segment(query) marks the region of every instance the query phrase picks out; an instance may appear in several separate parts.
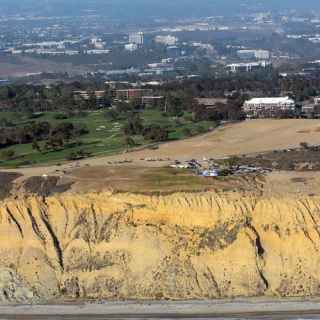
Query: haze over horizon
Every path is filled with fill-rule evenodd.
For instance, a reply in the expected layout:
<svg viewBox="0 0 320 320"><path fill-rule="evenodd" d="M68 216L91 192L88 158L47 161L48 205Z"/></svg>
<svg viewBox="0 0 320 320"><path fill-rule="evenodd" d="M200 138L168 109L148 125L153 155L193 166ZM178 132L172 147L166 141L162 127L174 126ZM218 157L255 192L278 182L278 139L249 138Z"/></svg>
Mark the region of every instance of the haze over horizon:
<svg viewBox="0 0 320 320"><path fill-rule="evenodd" d="M2 14L23 14L46 15L75 15L91 13L99 13L115 19L130 17L139 18L144 18L146 15L160 18L200 16L207 16L219 14L233 14L246 13L250 11L267 10L278 11L276 10L293 9L307 11L320 8L320 2L316 0L308 0L304 1L294 0L284 0L280 1L274 0L208 0L200 0L196 1L188 0L165 0L161 1L155 0L69 0L45 0L40 2L35 0L0 0L0 5L2 10Z"/></svg>

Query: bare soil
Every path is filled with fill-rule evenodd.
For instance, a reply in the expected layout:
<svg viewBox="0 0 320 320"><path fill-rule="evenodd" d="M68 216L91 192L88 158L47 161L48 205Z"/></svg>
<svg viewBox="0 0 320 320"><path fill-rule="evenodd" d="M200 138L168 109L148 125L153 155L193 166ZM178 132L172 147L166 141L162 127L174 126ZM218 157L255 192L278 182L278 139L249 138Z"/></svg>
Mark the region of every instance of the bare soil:
<svg viewBox="0 0 320 320"><path fill-rule="evenodd" d="M5 198L9 196L11 191L13 187L13 181L15 180L21 176L21 174L12 172L0 172L0 200Z"/></svg>

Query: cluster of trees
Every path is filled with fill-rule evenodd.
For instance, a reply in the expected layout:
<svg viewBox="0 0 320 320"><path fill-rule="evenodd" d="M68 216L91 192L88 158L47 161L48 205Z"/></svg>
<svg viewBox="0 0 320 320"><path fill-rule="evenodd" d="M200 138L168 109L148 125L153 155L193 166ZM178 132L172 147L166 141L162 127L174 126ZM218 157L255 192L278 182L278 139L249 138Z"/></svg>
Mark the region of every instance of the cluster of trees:
<svg viewBox="0 0 320 320"><path fill-rule="evenodd" d="M169 83L163 87L162 92L182 92L184 96L195 97L223 97L226 95L231 96L235 94L246 95L269 96L278 96L287 93L299 101L307 99L311 96L318 95L320 94L320 76L315 75L311 78L300 76L281 77L276 71L267 73L239 74L217 78L205 78L188 80L183 82L184 83L178 81Z"/></svg>
<svg viewBox="0 0 320 320"><path fill-rule="evenodd" d="M239 96L227 100L227 103L219 103L213 108L207 108L206 106L199 104L195 104L193 108L193 120L197 122L200 121L240 121L245 119L245 115L242 110L242 106L247 96Z"/></svg>
<svg viewBox="0 0 320 320"><path fill-rule="evenodd" d="M42 85L30 85L26 84L3 86L0 87L0 109L8 110L36 112L43 111L66 110L72 110L76 109L85 110L95 109L100 107L94 94L94 91L103 89L103 83L96 83L92 81L90 82L76 82L68 84L64 83L50 86L50 87ZM85 90L89 92L89 99L77 99L74 93L76 91L80 91ZM110 102L107 95L105 99L106 104Z"/></svg>
<svg viewBox="0 0 320 320"><path fill-rule="evenodd" d="M10 146L18 144L23 144L32 143L34 149L40 151L39 141L46 141L45 149L57 149L63 147L64 143L72 138L78 137L89 132L84 126L75 125L69 122L61 123L53 127L49 122L44 121L42 122L35 122L19 127L0 127L0 148L4 148Z"/></svg>
<svg viewBox="0 0 320 320"><path fill-rule="evenodd" d="M320 82L320 77L307 78L298 76L294 77L282 78L275 70L274 72L223 76L218 78L212 77L203 77L199 79L192 79L184 81L173 81L155 90L155 94L166 96L166 108L165 112L172 116L180 116L183 111L192 109L193 101L193 97L222 97L236 93L253 95L276 96L285 93L289 93L298 100L304 100L311 96L319 94ZM39 85L17 84L0 87L0 109L35 112L43 111L64 110L93 110L99 108L101 105L94 94L95 90L105 90L104 82L91 80L89 81L76 81L72 83L61 83L50 86ZM138 101L134 101L129 104L121 103L117 103L117 108L118 113L113 112L110 116L116 119L122 113L132 110L137 110L141 109L141 103ZM84 99L74 94L75 91L86 91L90 94L88 99ZM102 100L106 106L111 105L112 100L110 95L106 92L105 96Z"/></svg>
<svg viewBox="0 0 320 320"><path fill-rule="evenodd" d="M143 125L143 121L139 115L133 115L128 121L124 128L124 132L127 138L128 143L126 144L131 145L133 144L131 136L139 135L143 136L145 140L160 142L160 141L164 141L168 140L169 136L169 131L165 128L155 124L146 126Z"/></svg>

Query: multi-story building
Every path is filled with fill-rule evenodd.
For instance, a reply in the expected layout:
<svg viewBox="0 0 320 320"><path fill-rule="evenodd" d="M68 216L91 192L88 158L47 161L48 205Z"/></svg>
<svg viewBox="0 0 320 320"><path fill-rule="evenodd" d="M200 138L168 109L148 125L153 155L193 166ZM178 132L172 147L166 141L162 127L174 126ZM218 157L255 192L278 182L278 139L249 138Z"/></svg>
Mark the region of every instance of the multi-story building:
<svg viewBox="0 0 320 320"><path fill-rule="evenodd" d="M152 96L153 92L153 90L151 89L141 89L131 88L129 89L121 89L112 91L112 96L116 99L122 101L126 101L130 100L141 99L142 101L142 97L147 96Z"/></svg>
<svg viewBox="0 0 320 320"><path fill-rule="evenodd" d="M266 50L239 50L238 49L237 54L240 59L247 60L255 59L260 60L269 60L270 58L270 52Z"/></svg>
<svg viewBox="0 0 320 320"><path fill-rule="evenodd" d="M138 33L133 33L129 35L129 42L130 44L143 45L144 43L144 33L142 32L136 32Z"/></svg>
<svg viewBox="0 0 320 320"><path fill-rule="evenodd" d="M242 63L238 63L230 64L226 66L227 70L233 73L240 72L251 72L265 69L272 66L272 63L268 61L262 61L258 62L254 62Z"/></svg>
<svg viewBox="0 0 320 320"><path fill-rule="evenodd" d="M259 60L266 60L270 59L270 52L267 50L255 50L255 58Z"/></svg>
<svg viewBox="0 0 320 320"><path fill-rule="evenodd" d="M178 42L178 38L174 36L168 35L159 35L155 37L154 40L156 43L160 43L169 46L173 46Z"/></svg>
<svg viewBox="0 0 320 320"><path fill-rule="evenodd" d="M295 101L288 97L271 97L266 98L254 98L245 102L243 106L243 110L247 117L248 118L272 118L282 116L291 116L295 114L296 108Z"/></svg>
<svg viewBox="0 0 320 320"><path fill-rule="evenodd" d="M165 104L165 97L163 96L143 96L142 99L142 105L143 105L148 108L159 107L164 106Z"/></svg>
<svg viewBox="0 0 320 320"><path fill-rule="evenodd" d="M132 52L138 49L138 45L135 43L130 43L125 45L125 49L126 51L130 51Z"/></svg>
<svg viewBox="0 0 320 320"><path fill-rule="evenodd" d="M320 118L320 97L314 97L313 101L311 102L304 103L301 108L302 116L309 118Z"/></svg>

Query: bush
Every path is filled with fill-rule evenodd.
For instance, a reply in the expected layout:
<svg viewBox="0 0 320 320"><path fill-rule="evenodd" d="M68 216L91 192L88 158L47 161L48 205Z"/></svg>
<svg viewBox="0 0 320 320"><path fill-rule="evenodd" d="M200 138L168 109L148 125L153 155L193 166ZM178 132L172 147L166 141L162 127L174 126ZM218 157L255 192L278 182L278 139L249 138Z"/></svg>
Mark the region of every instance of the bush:
<svg viewBox="0 0 320 320"><path fill-rule="evenodd" d="M63 113L59 113L59 114L54 115L54 119L59 120L61 120L68 119L68 118L67 114Z"/></svg>
<svg viewBox="0 0 320 320"><path fill-rule="evenodd" d="M127 123L124 127L124 133L128 136L134 135L138 135L142 133L144 129L143 124L143 120L137 115L131 116Z"/></svg>
<svg viewBox="0 0 320 320"><path fill-rule="evenodd" d="M196 129L198 134L200 134L208 132L208 130L204 127L200 125L200 127L199 125Z"/></svg>
<svg viewBox="0 0 320 320"><path fill-rule="evenodd" d="M187 137L193 136L192 135L192 130L191 132L190 128L186 127L184 129L183 127L182 134Z"/></svg>
<svg viewBox="0 0 320 320"><path fill-rule="evenodd" d="M73 152L67 155L66 158L67 160L71 161L80 160L86 158L90 156L90 153L83 150L78 150L80 151Z"/></svg>
<svg viewBox="0 0 320 320"><path fill-rule="evenodd" d="M13 150L5 150L3 151L2 151L0 155L1 159L6 160L12 160L15 156L15 151Z"/></svg>
<svg viewBox="0 0 320 320"><path fill-rule="evenodd" d="M118 111L114 109L111 109L109 110L104 113L104 117L107 119L112 120L112 121L119 120L121 115L120 114Z"/></svg>
<svg viewBox="0 0 320 320"><path fill-rule="evenodd" d="M143 135L145 139L155 141L159 141L157 142L163 141L167 141L169 136L169 132L168 130L157 125L151 125L153 126L146 127L143 131Z"/></svg>
<svg viewBox="0 0 320 320"><path fill-rule="evenodd" d="M306 142L301 142L300 145L301 148L307 150L310 148L308 143Z"/></svg>

